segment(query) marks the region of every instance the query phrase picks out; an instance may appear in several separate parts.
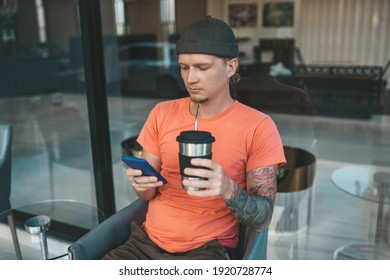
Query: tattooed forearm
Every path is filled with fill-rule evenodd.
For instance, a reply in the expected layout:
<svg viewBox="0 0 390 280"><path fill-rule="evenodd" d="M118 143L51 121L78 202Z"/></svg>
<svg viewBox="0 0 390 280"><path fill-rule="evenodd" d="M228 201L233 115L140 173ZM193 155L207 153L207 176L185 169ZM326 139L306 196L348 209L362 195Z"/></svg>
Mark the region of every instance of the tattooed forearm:
<svg viewBox="0 0 390 280"><path fill-rule="evenodd" d="M241 223L253 227L255 231L260 231L269 225L272 216L273 208L273 201L268 197L250 196L243 190L237 185L235 188L235 192L232 197L232 198L226 201L226 205L230 208L240 222Z"/></svg>
<svg viewBox="0 0 390 280"><path fill-rule="evenodd" d="M237 185L236 185L233 193L230 199L226 200L226 204L235 215L240 222L248 226L253 227L257 232L268 226L271 220L273 209L273 203L276 192L276 184L277 165L273 166L256 169L247 173L247 186L249 194L248 194Z"/></svg>

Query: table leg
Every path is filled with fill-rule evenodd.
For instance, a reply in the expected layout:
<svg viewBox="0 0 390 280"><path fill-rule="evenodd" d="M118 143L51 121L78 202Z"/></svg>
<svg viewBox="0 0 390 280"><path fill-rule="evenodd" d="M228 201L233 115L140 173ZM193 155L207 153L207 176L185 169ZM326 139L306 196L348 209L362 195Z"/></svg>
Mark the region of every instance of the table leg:
<svg viewBox="0 0 390 280"><path fill-rule="evenodd" d="M47 260L49 258L48 253L47 239L46 232L44 231L40 233L39 232L40 243L41 249L42 259Z"/></svg>
<svg viewBox="0 0 390 280"><path fill-rule="evenodd" d="M390 187L390 174L382 172L378 172L374 174L374 179L378 184L378 192L379 198L378 205L377 220L375 238L375 243L376 245L383 244L388 244L387 235L387 230L388 229L383 226L384 207L385 199Z"/></svg>

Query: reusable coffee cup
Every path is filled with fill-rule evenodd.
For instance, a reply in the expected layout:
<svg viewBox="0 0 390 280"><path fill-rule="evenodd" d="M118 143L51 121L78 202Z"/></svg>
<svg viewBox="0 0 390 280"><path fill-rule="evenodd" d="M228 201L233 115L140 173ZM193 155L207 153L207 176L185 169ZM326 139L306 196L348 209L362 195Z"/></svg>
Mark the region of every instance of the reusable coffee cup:
<svg viewBox="0 0 390 280"><path fill-rule="evenodd" d="M204 131L192 130L190 131L182 131L176 139L179 143L179 154L180 172L183 180L185 178L191 180L207 180L202 177L190 177L184 174L184 170L186 167L197 168L201 168L197 166L193 166L190 162L192 158L203 158L212 159L212 143L215 142L215 138L211 134L210 132ZM188 187L183 185L182 187L187 190L203 190L203 188L198 188Z"/></svg>

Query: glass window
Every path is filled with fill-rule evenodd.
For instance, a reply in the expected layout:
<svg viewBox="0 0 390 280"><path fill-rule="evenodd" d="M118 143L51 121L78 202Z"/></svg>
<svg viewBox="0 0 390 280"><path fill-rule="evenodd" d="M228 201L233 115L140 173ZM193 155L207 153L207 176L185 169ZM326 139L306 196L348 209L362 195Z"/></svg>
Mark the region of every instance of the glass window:
<svg viewBox="0 0 390 280"><path fill-rule="evenodd" d="M34 1L19 1L9 25L16 37L10 41L1 40L0 66L1 88L0 109L1 121L12 124L14 129L14 139L13 160L15 168L13 175L13 193L18 195L13 197L16 205L33 201L56 198L82 199L91 203L95 203L91 195L94 191L91 173L91 155L83 72L83 59L81 47L79 27L76 21L76 9L74 1L45 1L45 7L41 0ZM80 198L76 190L84 194ZM81 185L79 179L86 179Z"/></svg>
<svg viewBox="0 0 390 280"><path fill-rule="evenodd" d="M89 121L85 89L84 66L77 12L77 1L4 1L15 5L14 9L1 8L0 32L15 35L11 36L0 36L0 122L11 124L13 128L12 179L11 202L15 209L32 203L57 200L75 201L96 207L96 199L93 173Z"/></svg>
<svg viewBox="0 0 390 280"><path fill-rule="evenodd" d="M357 165L367 167L372 175L378 170L389 170L390 133L389 110L389 69L390 47L388 1L338 1L304 0L282 5L270 5L265 9L262 0L247 4L237 1L198 1L176 0L174 17L168 20L168 1L128 1L125 6L126 25L131 26L131 31L117 38L119 56L118 60L120 83L117 97L110 94L110 122L117 116L128 124L134 123L135 129L127 129L128 135L122 135L113 141L113 156L132 151L120 150L121 141L128 140L129 145L134 149L134 140L152 108L158 101L188 96L176 69L175 42L184 26L194 19L204 15L211 15L224 20L233 26L240 49L240 69L241 81L232 91L233 97L245 104L270 115L277 125L285 146L309 151L316 157L315 183L310 191L309 205L304 206L313 225L329 228L333 226L321 218L337 205L344 210L345 200L334 201L334 197L340 198L340 190L332 183L331 174L340 167ZM136 198L118 160L114 165L117 208L121 208ZM366 209L356 207L356 224L376 226L368 216ZM277 201L275 221L282 216L283 201ZM307 258L312 253L298 249L293 258ZM365 230L359 231L349 228L356 238L365 238ZM276 248L272 258L280 258L277 247L281 240L269 243ZM345 217L340 216L337 221L341 228L345 226ZM167 61L164 53L168 48L171 55ZM288 247L295 242L290 239L283 244ZM332 237L334 248L340 240ZM294 205L302 198L298 193ZM372 178L372 189L375 193L375 183ZM119 106L114 106L113 100L117 100ZM103 26L109 26L109 22L105 20ZM295 159L287 158L292 164ZM342 234L345 239L351 236Z"/></svg>
<svg viewBox="0 0 390 280"><path fill-rule="evenodd" d="M180 75L175 48L175 43L184 27L192 20L204 15L210 15L225 20L233 27L240 49L240 82L231 92L234 99L270 115L279 128L284 145L305 149L313 153L317 160L316 177L331 186L330 173L342 165L364 165L373 168L390 168L390 85L390 29L389 1L319 0L292 0L293 5L268 5L265 10L263 1L251 1L248 5L241 1L157 0L128 1L120 0L100 0L103 40L102 40L109 119L116 206L117 211L136 199L120 159L122 154L133 154L137 147L135 141L151 109L160 101L189 96ZM16 207L37 201L62 199L79 201L96 207L96 201L81 33L77 0L9 1L0 8L0 122L13 125L12 187L11 202Z"/></svg>

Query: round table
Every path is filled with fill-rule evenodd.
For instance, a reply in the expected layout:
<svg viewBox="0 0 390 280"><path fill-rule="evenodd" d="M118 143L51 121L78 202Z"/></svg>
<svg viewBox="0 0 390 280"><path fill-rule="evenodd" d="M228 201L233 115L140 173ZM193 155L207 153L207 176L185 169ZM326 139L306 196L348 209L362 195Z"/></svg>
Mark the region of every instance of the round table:
<svg viewBox="0 0 390 280"><path fill-rule="evenodd" d="M373 202L378 203L377 222L375 236L375 243L371 244L352 244L343 246L337 249L334 254L334 259L390 259L390 249L387 234L387 229L389 224L389 220L383 220L385 203L390 205L390 170L388 169L372 166L373 167L357 166L345 166L334 171L331 176L333 184L341 190L349 194L361 199Z"/></svg>
<svg viewBox="0 0 390 280"><path fill-rule="evenodd" d="M46 240L47 236L52 236L57 239L70 242L74 241L99 224L105 218L103 212L96 207L76 200L46 200L15 207L6 212L12 212L16 225L25 229L30 234L35 235L39 235L40 240L41 254L41 259L56 259L67 255L67 251L60 254L51 252ZM22 247L22 258L23 256L23 244Z"/></svg>

